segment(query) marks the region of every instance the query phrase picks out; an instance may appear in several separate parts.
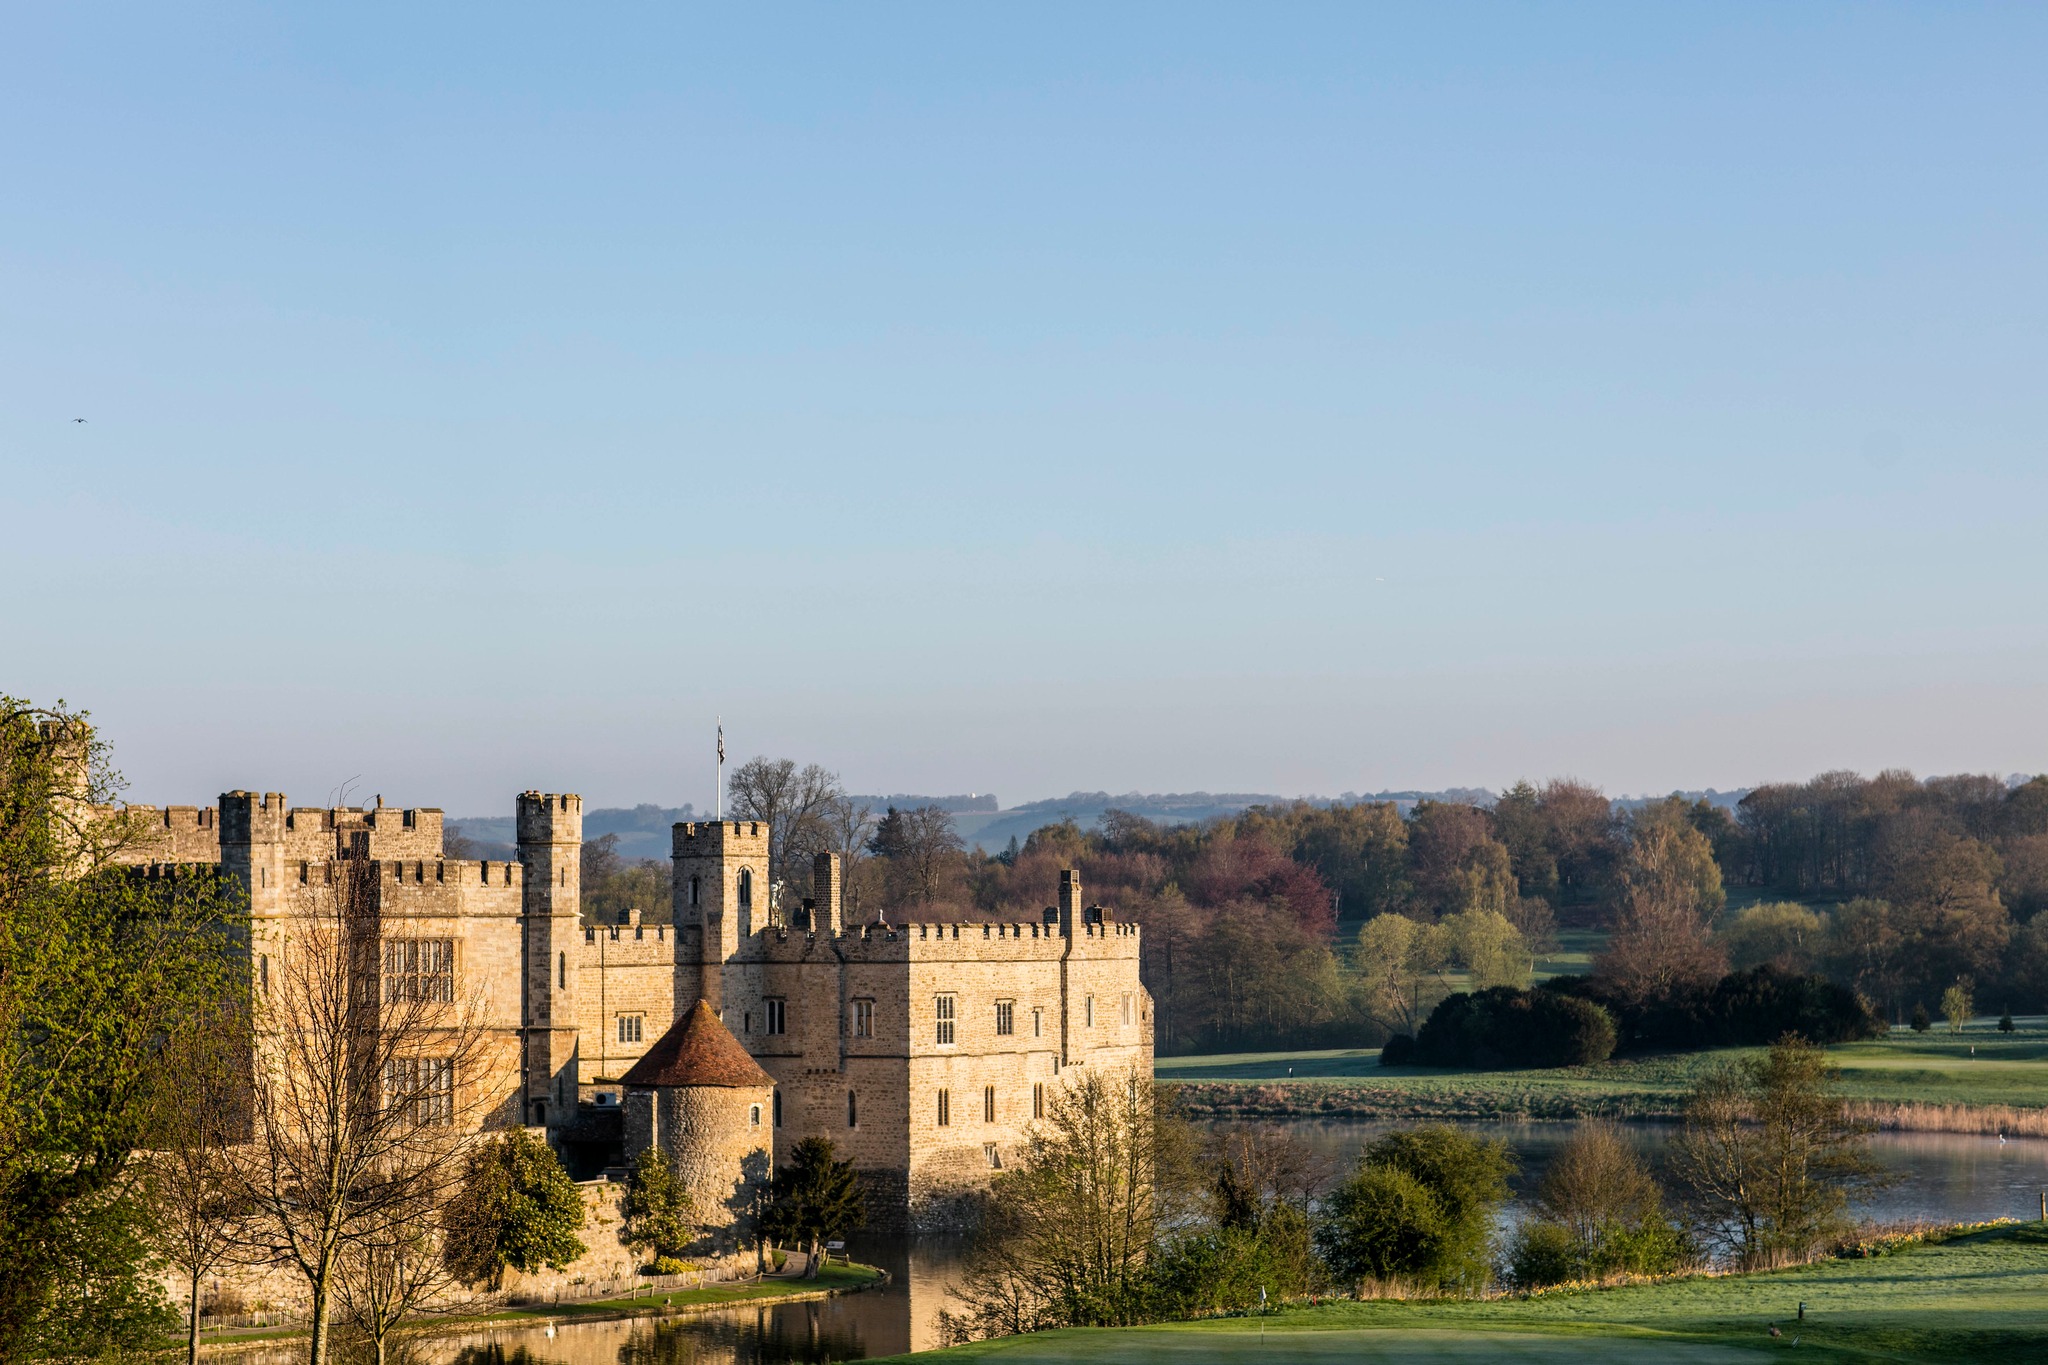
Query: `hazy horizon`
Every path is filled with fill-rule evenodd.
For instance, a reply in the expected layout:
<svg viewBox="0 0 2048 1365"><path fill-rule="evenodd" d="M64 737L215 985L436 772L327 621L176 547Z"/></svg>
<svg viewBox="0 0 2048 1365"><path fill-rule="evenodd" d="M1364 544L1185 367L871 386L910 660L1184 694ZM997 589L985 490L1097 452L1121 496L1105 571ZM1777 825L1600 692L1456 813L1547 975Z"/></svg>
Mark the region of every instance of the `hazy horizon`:
<svg viewBox="0 0 2048 1365"><path fill-rule="evenodd" d="M662 6L179 10L119 3L20 11L0 52L1 198L0 461L0 691L92 708L140 802L189 802L252 785L318 805L338 786L476 816L535 786L607 804L711 802L713 730L722 715L730 754L819 761L859 790L956 792L1424 790L1573 775L1614 794L1748 786L1836 769L2006 773L2048 770L2048 634L2044 628L2048 318L2047 9L2011 7L1149 5L677 11Z"/></svg>

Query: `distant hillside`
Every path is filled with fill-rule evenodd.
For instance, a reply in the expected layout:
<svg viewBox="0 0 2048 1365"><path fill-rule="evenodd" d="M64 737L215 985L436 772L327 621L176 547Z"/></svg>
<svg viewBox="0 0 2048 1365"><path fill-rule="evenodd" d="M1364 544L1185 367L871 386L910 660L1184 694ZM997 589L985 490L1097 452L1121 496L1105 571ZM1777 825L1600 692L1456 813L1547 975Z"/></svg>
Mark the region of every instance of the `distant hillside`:
<svg viewBox="0 0 2048 1365"><path fill-rule="evenodd" d="M602 808L586 811L584 821L585 840L594 840L609 834L619 835L618 852L622 857L667 859L672 853L671 825L697 818L691 805L668 809L650 803L628 808ZM514 857L516 850L516 821L511 815L452 819L447 822L449 832L471 841L478 847L471 856L497 859Z"/></svg>
<svg viewBox="0 0 2048 1365"><path fill-rule="evenodd" d="M1012 836L1022 842L1035 829L1070 818L1085 829L1097 826L1106 810L1124 810L1163 825L1177 825L1236 815L1254 806L1291 804L1296 798L1267 793L1139 793L1075 792L1065 797L1034 801L995 813L956 814L954 824L967 843L993 853L1006 847ZM1429 792L1413 790L1363 794L1347 792L1338 797L1301 797L1317 805L1393 802L1406 814L1420 800L1452 801L1491 806L1495 795L1486 789L1466 788Z"/></svg>
<svg viewBox="0 0 2048 1365"><path fill-rule="evenodd" d="M901 809L936 806L950 813L996 812L1001 808L994 794L975 794L938 796L899 793L886 795L853 795L852 800L869 804L879 811L892 806Z"/></svg>

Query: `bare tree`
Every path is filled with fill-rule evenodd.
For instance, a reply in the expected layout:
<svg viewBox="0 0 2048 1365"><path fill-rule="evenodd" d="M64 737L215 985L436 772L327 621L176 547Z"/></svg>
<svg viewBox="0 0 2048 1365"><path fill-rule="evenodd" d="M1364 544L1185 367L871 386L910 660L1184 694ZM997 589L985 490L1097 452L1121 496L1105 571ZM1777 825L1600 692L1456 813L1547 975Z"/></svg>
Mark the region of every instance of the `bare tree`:
<svg viewBox="0 0 2048 1365"><path fill-rule="evenodd" d="M771 887L780 887L792 869L807 870L811 853L832 847L828 832L832 805L843 793L836 775L813 763L799 768L792 760L755 756L734 771L728 784L736 817L758 820L769 826L769 880Z"/></svg>
<svg viewBox="0 0 2048 1365"><path fill-rule="evenodd" d="M155 1247L187 1279L188 1362L198 1361L201 1288L205 1276L235 1259L242 1246L248 1205L238 1194L231 1152L246 1139L249 1122L248 1017L241 1009L219 1006L188 1021L168 1037L158 1061L162 1081L152 1117L151 1152L145 1163Z"/></svg>
<svg viewBox="0 0 2048 1365"><path fill-rule="evenodd" d="M847 923L856 923L860 915L861 886L866 879L861 874L876 827L873 804L842 794L830 803L826 815L828 850L838 854L841 861L843 884L849 899L845 909Z"/></svg>
<svg viewBox="0 0 2048 1365"><path fill-rule="evenodd" d="M391 1334L416 1310L454 1285L456 1277L441 1253L434 1207L424 1201L409 1210L393 1210L395 1216L379 1220L373 1227L343 1243L335 1283L335 1299L343 1319L370 1344L376 1365L386 1365Z"/></svg>
<svg viewBox="0 0 2048 1365"><path fill-rule="evenodd" d="M236 1174L242 1193L256 1209L270 1258L291 1265L305 1278L312 1299L310 1365L327 1365L332 1351L329 1325L347 1260L399 1244L424 1209L438 1208L460 1175L463 1142L511 1079L486 1027L480 994L459 991L440 941L384 938L376 863L345 859L333 863L334 882L313 887L286 922L272 962L269 990L256 996L253 1139Z"/></svg>
<svg viewBox="0 0 2048 1365"><path fill-rule="evenodd" d="M878 823L871 844L873 851L888 859L897 872L904 899L927 906L939 900L949 866L957 861L965 846L955 828L950 814L939 806L929 805L901 810L892 807Z"/></svg>

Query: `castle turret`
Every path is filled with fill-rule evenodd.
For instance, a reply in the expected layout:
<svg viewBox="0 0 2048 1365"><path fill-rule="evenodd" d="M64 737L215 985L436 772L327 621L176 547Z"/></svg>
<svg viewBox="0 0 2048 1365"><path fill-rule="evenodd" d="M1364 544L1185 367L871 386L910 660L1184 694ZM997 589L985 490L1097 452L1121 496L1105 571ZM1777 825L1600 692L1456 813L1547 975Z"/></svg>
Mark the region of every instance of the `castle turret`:
<svg viewBox="0 0 2048 1365"><path fill-rule="evenodd" d="M672 831L673 875L673 914L676 925L701 927L699 993L715 1014L723 1009L723 966L738 952L741 942L753 933L757 912L765 923L768 889L768 825L759 821L677 822Z"/></svg>
<svg viewBox="0 0 2048 1365"><path fill-rule="evenodd" d="M750 1233L751 1215L767 1185L771 1161L774 1082L704 1002L696 1001L621 1079L625 1090L624 1149L629 1162L650 1145L667 1152L692 1198L691 1220L708 1233L715 1248L730 1249Z"/></svg>
<svg viewBox="0 0 2048 1365"><path fill-rule="evenodd" d="M526 1121L557 1128L575 1119L577 1091L577 1023L573 997L576 974L568 960L573 945L580 943L580 855L582 839L581 796L527 791L517 798L517 841L524 870L522 911L525 982L523 1008Z"/></svg>
<svg viewBox="0 0 2048 1365"><path fill-rule="evenodd" d="M222 871L240 882L247 895L252 919L277 918L289 909L285 899L285 868L287 805L284 794L234 791L222 794L218 811Z"/></svg>

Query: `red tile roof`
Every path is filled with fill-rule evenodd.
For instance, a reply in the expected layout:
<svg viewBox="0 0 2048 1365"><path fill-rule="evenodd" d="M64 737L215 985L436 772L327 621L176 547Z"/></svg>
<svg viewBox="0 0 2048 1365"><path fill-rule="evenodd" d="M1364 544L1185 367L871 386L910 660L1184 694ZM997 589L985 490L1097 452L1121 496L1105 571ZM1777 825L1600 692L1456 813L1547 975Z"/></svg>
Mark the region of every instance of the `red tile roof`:
<svg viewBox="0 0 2048 1365"><path fill-rule="evenodd" d="M751 1088L769 1087L774 1083L701 998L624 1074L621 1085L642 1088L701 1086Z"/></svg>

